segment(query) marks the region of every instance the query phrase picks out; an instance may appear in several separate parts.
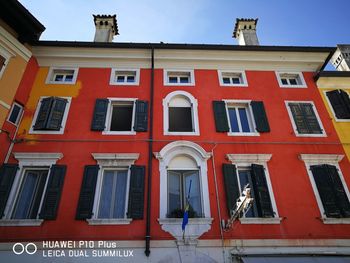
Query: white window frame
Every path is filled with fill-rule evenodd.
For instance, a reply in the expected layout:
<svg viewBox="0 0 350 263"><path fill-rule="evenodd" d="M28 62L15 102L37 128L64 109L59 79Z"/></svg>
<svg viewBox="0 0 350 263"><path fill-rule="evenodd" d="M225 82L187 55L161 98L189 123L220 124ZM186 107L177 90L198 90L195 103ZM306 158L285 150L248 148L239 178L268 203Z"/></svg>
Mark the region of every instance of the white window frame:
<svg viewBox="0 0 350 263"><path fill-rule="evenodd" d="M114 98L109 97L111 98L106 98L109 100L106 117L105 126L105 130L101 132L104 135L136 135L136 131L134 129L135 120L136 102L137 98ZM122 103L124 102L128 103L128 102L133 105L133 111L132 116L131 127L130 131L110 131L110 128L112 116L113 104L118 104L118 102Z"/></svg>
<svg viewBox="0 0 350 263"><path fill-rule="evenodd" d="M279 216L273 189L268 168L267 162L271 160L272 154L227 154L226 157L232 164L236 166L236 177L239 184L239 177L238 172L239 168L251 167L252 163L253 164L263 165L265 172L265 176L269 191L269 193L274 214L274 218L259 218L257 217L253 218L249 218L243 217L239 219L242 224L280 224L283 218L280 218Z"/></svg>
<svg viewBox="0 0 350 263"><path fill-rule="evenodd" d="M67 120L72 98L70 97L58 97L60 98L68 100L67 101L65 111L62 120L61 128L59 131L41 130L34 130L34 126L41 107L42 100L45 98L51 97L49 96L41 96L39 100L33 117L29 132L29 134L64 134L64 132Z"/></svg>
<svg viewBox="0 0 350 263"><path fill-rule="evenodd" d="M14 54L1 45L1 42L0 45L0 55L5 58L4 65L0 71L0 80L2 77L4 72L7 67L8 64L11 57L15 56Z"/></svg>
<svg viewBox="0 0 350 263"><path fill-rule="evenodd" d="M0 221L0 226L39 226L43 223L44 219L39 219L39 214L41 210L43 201L45 194L50 174L50 170L52 166L59 160L63 158L63 153L44 153L28 152L24 153L20 152L13 152L14 158L18 160L19 169L17 170L11 190L9 195L4 212L4 217ZM13 211L21 186L26 170L48 170L48 174L43 192L36 219L11 219Z"/></svg>
<svg viewBox="0 0 350 263"><path fill-rule="evenodd" d="M185 91L177 90L179 91L174 91L168 94L163 100L163 127L164 127L163 131L164 135L172 135L199 136L200 134L199 128L198 113L198 104L197 99L196 99L189 93ZM189 100L191 104L192 114L192 124L194 131L192 132L179 132L169 131L169 104L173 97L178 96L180 95L185 97Z"/></svg>
<svg viewBox="0 0 350 263"><path fill-rule="evenodd" d="M324 90L323 93L325 98L327 102L331 112L333 116L334 121L337 122L350 122L350 118L348 119L339 119L337 118L332 105L326 93L330 91L334 91L332 90ZM350 96L350 95L349 91L343 88L338 88L341 89L345 92ZM333 90L337 90L339 89L335 89Z"/></svg>
<svg viewBox="0 0 350 263"><path fill-rule="evenodd" d="M313 101L285 101L285 105L287 109L287 110L294 133L296 137L327 137L327 135L321 120L315 105ZM303 103L312 104L314 112L322 132L321 134L300 134L297 129L296 123L294 121L293 115L289 106L289 103Z"/></svg>
<svg viewBox="0 0 350 263"><path fill-rule="evenodd" d="M227 133L228 136L260 136L260 133L256 131L256 124L251 105L251 100L222 100L225 102L226 112L228 122L229 130ZM248 110L247 113L249 115L248 117L250 120L250 125L252 129L252 132L232 132L230 118L228 109L230 106L230 104L239 104L246 105ZM239 126L241 127L241 125L240 118L237 118Z"/></svg>
<svg viewBox="0 0 350 263"><path fill-rule="evenodd" d="M350 218L329 218L326 216L324 208L317 188L310 166L315 165L319 165L326 164L334 166L337 168L339 177L342 183L345 192L349 201L350 201L350 193L339 164L339 163L345 156L341 154L300 154L299 159L303 161L313 190L323 223L326 224L350 224Z"/></svg>
<svg viewBox="0 0 350 263"><path fill-rule="evenodd" d="M72 85L76 84L77 77L79 69L78 67L50 67L46 80L46 84L57 84ZM62 70L72 70L73 72L73 78L71 82L59 81L54 81L54 75L57 73L54 71L59 71Z"/></svg>
<svg viewBox="0 0 350 263"><path fill-rule="evenodd" d="M218 74L220 86L231 87L248 87L248 84L246 76L245 71L238 71L222 70L218 70ZM239 78L241 79L242 83L237 84L233 83L225 83L223 82L223 78L225 74L229 74L240 75Z"/></svg>
<svg viewBox="0 0 350 263"><path fill-rule="evenodd" d="M139 157L139 153L92 153L92 157L96 160L100 168L98 174L94 199L93 212L91 219L86 219L87 223L91 225L123 225L132 223L132 218L127 218L129 195L130 177L131 173L130 168L135 162ZM101 194L104 171L108 170L128 170L127 179L126 204L125 202L125 218L118 218L104 219L98 218L98 213Z"/></svg>
<svg viewBox="0 0 350 263"><path fill-rule="evenodd" d="M24 107L18 103L17 102L13 102L12 106L7 118L7 121L17 127L18 126L24 111ZM15 122L14 124L11 120L10 122L10 116L11 116L14 109L14 107L15 105L19 107L20 107L20 111Z"/></svg>
<svg viewBox="0 0 350 263"><path fill-rule="evenodd" d="M307 86L304 78L302 72L290 72L282 71L284 72L279 71L275 71L276 76L280 87L283 88L307 88ZM288 84L286 85L282 83L282 79L281 81L283 75L294 75L298 76L299 80L300 80L301 84L293 85Z"/></svg>
<svg viewBox="0 0 350 263"><path fill-rule="evenodd" d="M140 73L140 69L128 69L116 68L112 68L111 71L110 81L110 85L114 85L125 86L123 85L130 86L137 86L139 85ZM116 78L117 72L130 72L130 73L134 72L135 74L135 81L133 82L117 82ZM129 75L134 75L132 74L131 74ZM127 76L126 74L125 76Z"/></svg>
<svg viewBox="0 0 350 263"><path fill-rule="evenodd" d="M164 86L194 86L195 84L195 77L194 70L184 69L164 69L163 82L164 80ZM173 73L177 73L175 72L182 73L188 73L189 75L190 80L189 83L179 83L181 82L175 83L170 83L168 80L169 74Z"/></svg>

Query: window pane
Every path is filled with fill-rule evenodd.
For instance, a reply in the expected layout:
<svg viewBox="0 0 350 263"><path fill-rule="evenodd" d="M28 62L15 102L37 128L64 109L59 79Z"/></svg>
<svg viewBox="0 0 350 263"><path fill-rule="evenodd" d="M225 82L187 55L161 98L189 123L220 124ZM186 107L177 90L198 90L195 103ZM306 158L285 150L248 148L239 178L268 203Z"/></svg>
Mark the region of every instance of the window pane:
<svg viewBox="0 0 350 263"><path fill-rule="evenodd" d="M226 77L223 77L223 83L226 84L230 84L230 78Z"/></svg>
<svg viewBox="0 0 350 263"><path fill-rule="evenodd" d="M169 107L169 131L184 132L193 132L192 119L192 108L190 107Z"/></svg>
<svg viewBox="0 0 350 263"><path fill-rule="evenodd" d="M131 131L132 129L131 124L132 126L132 123L133 105L114 105L113 108L112 112L111 125L110 130L113 131Z"/></svg>
<svg viewBox="0 0 350 263"><path fill-rule="evenodd" d="M98 217L101 218L110 218L111 212L111 207L113 191L114 171L105 171L103 177L102 187L101 190L99 208L99 213Z"/></svg>
<svg viewBox="0 0 350 263"><path fill-rule="evenodd" d="M239 111L239 115L241 123L242 128L242 132L250 132L249 122L247 114L247 109L245 108L240 108L238 109Z"/></svg>
<svg viewBox="0 0 350 263"><path fill-rule="evenodd" d="M169 77L169 83L177 83L177 77Z"/></svg>
<svg viewBox="0 0 350 263"><path fill-rule="evenodd" d="M288 85L288 83L287 79L283 78L282 77L281 81L283 85Z"/></svg>
<svg viewBox="0 0 350 263"><path fill-rule="evenodd" d="M186 200L185 205L186 205L189 192L190 181L191 183L191 188L189 197L189 206L190 204L189 212L190 210L189 215L195 217L202 217L201 196L199 177L198 171L191 171L187 172L184 172L185 181L185 185L184 200ZM192 214L192 209L194 213Z"/></svg>
<svg viewBox="0 0 350 263"><path fill-rule="evenodd" d="M72 82L73 78L73 75L66 75L65 80L65 82Z"/></svg>
<svg viewBox="0 0 350 263"><path fill-rule="evenodd" d="M180 83L189 83L189 78L187 77L180 77Z"/></svg>
<svg viewBox="0 0 350 263"><path fill-rule="evenodd" d="M17 124L17 122L21 109L21 107L17 106L19 105L14 104L13 109L9 118L9 121L15 124Z"/></svg>
<svg viewBox="0 0 350 263"><path fill-rule="evenodd" d="M168 174L168 217L180 217L182 208L181 203L180 177L182 175L176 172L170 171L169 171ZM176 215L180 214L179 215L179 216Z"/></svg>
<svg viewBox="0 0 350 263"><path fill-rule="evenodd" d="M117 76L117 82L124 82L124 78L126 77L122 76Z"/></svg>
<svg viewBox="0 0 350 263"><path fill-rule="evenodd" d="M230 108L228 109L229 115L231 128L231 132L238 132L240 131L239 128L236 112L236 109L234 108Z"/></svg>
<svg viewBox="0 0 350 263"><path fill-rule="evenodd" d="M252 182L251 177L251 171L247 169L248 170L239 170L238 175L239 173L239 178L241 190L241 192L248 183L251 191L251 197L254 198L254 191ZM253 202L253 204L250 209L246 212L245 216L248 217L258 217L257 208L256 202Z"/></svg>
<svg viewBox="0 0 350 263"><path fill-rule="evenodd" d="M124 218L125 216L125 206L126 198L127 178L127 170L123 171L118 171L117 174L117 179L115 191L114 209L113 214L113 218Z"/></svg>
<svg viewBox="0 0 350 263"><path fill-rule="evenodd" d="M290 85L297 85L298 84L296 79L292 78L290 80L289 78Z"/></svg>
<svg viewBox="0 0 350 263"><path fill-rule="evenodd" d="M127 76L127 82L130 83L135 82L135 76Z"/></svg>
<svg viewBox="0 0 350 263"><path fill-rule="evenodd" d="M54 82L55 81L63 81L64 75L58 74L56 75L55 76Z"/></svg>
<svg viewBox="0 0 350 263"><path fill-rule="evenodd" d="M235 84L240 84L241 83L240 78L232 78L232 83Z"/></svg>

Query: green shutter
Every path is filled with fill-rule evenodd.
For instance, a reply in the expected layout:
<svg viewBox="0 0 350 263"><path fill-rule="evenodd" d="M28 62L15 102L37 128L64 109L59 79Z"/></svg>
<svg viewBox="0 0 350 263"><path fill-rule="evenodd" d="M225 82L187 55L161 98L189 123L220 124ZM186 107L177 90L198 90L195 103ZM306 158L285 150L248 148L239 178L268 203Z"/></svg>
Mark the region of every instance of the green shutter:
<svg viewBox="0 0 350 263"><path fill-rule="evenodd" d="M33 128L35 130L45 130L49 117L51 109L52 104L54 100L54 98L52 97L48 97L41 100L40 108L37 116L35 124Z"/></svg>
<svg viewBox="0 0 350 263"><path fill-rule="evenodd" d="M5 208L12 186L18 167L18 165L16 164L3 164L0 168L0 219L3 217Z"/></svg>
<svg viewBox="0 0 350 263"><path fill-rule="evenodd" d="M53 97L53 102L51 106L51 110L49 116L46 126L46 129L49 130L54 130L59 131L61 128L62 122L66 107L67 101L66 99L60 98L55 97L54 99Z"/></svg>
<svg viewBox="0 0 350 263"><path fill-rule="evenodd" d="M228 120L226 110L226 106L224 101L213 101L213 105L214 115L216 130L218 132L229 132Z"/></svg>
<svg viewBox="0 0 350 263"><path fill-rule="evenodd" d="M138 219L143 219L144 209L144 198L145 170L145 166L141 166L133 165L131 167L131 174L130 181L129 194L128 211L127 215L129 218Z"/></svg>
<svg viewBox="0 0 350 263"><path fill-rule="evenodd" d="M255 121L256 126L256 130L259 132L270 132L270 128L264 105L262 101L252 101L251 104L252 109Z"/></svg>
<svg viewBox="0 0 350 263"><path fill-rule="evenodd" d="M335 114L338 119L349 119L350 117L350 100L348 95L345 91L341 90L335 90L331 91L325 92L332 106L333 110Z"/></svg>
<svg viewBox="0 0 350 263"><path fill-rule="evenodd" d="M97 178L98 174L99 166L97 165L89 165L85 166L83 178L82 183L77 210L76 217L77 220L82 220L91 218L92 214L93 207L96 187Z"/></svg>
<svg viewBox="0 0 350 263"><path fill-rule="evenodd" d="M63 186L66 170L66 165L53 165L51 168L45 195L43 203L39 217L42 219L51 220L55 220L57 216L57 212L60 201Z"/></svg>
<svg viewBox="0 0 350 263"><path fill-rule="evenodd" d="M229 215L230 215L231 211L232 210L236 208L236 202L240 195L237 177L236 170L236 166L231 164L223 164L223 172L225 188L226 195L226 199L227 207Z"/></svg>
<svg viewBox="0 0 350 263"><path fill-rule="evenodd" d="M271 202L271 200L267 183L264 168L264 166L255 164L252 164L252 180L254 192L254 196L256 204L258 209L258 213L259 217L274 217L274 214Z"/></svg>
<svg viewBox="0 0 350 263"><path fill-rule="evenodd" d="M135 110L135 121L134 130L138 132L146 132L148 127L148 103L147 101L137 100L135 104L136 109Z"/></svg>
<svg viewBox="0 0 350 263"><path fill-rule="evenodd" d="M96 99L95 105L92 122L91 126L91 130L96 131L102 131L105 129L105 125L107 112L109 101L108 99Z"/></svg>
<svg viewBox="0 0 350 263"><path fill-rule="evenodd" d="M341 97L343 101L344 105L346 109L347 115L344 117L348 119L350 118L350 98L348 93L343 90L339 90Z"/></svg>
<svg viewBox="0 0 350 263"><path fill-rule="evenodd" d="M318 119L317 119L313 104L309 103L303 103L301 104L303 115L304 115L305 123L307 124L308 128L309 134L321 134L322 132Z"/></svg>

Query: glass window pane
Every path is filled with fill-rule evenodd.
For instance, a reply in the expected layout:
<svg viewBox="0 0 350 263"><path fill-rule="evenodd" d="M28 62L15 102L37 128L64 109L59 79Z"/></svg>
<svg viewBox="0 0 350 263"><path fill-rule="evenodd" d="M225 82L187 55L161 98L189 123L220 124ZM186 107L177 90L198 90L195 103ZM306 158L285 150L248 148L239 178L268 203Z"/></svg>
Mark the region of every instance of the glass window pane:
<svg viewBox="0 0 350 263"><path fill-rule="evenodd" d="M169 107L169 131L182 132L193 132L192 119L192 108L190 107Z"/></svg>
<svg viewBox="0 0 350 263"><path fill-rule="evenodd" d="M73 78L73 75L66 75L65 80L65 82L72 82Z"/></svg>
<svg viewBox="0 0 350 263"><path fill-rule="evenodd" d="M180 77L180 83L189 83L189 77Z"/></svg>
<svg viewBox="0 0 350 263"><path fill-rule="evenodd" d="M168 217L180 217L182 208L181 203L180 177L182 175L176 172L170 171L168 173Z"/></svg>
<svg viewBox="0 0 350 263"><path fill-rule="evenodd" d="M248 170L239 170L238 175L239 173L239 178L241 190L242 191L247 184L249 184L251 192L251 197L254 198L254 193L253 186L251 178L251 174L250 170L246 169ZM253 204L251 208L246 212L245 216L248 217L258 217L257 208L256 202L253 202Z"/></svg>
<svg viewBox="0 0 350 263"><path fill-rule="evenodd" d="M169 79L169 83L177 83L177 77L171 77L170 75Z"/></svg>
<svg viewBox="0 0 350 263"><path fill-rule="evenodd" d="M113 218L124 218L125 216L125 209L127 181L127 170L123 171L118 171L117 174L117 179L115 191L114 209L113 214Z"/></svg>
<svg viewBox="0 0 350 263"><path fill-rule="evenodd" d="M281 81L283 85L288 85L288 83L287 79L283 78L282 77Z"/></svg>
<svg viewBox="0 0 350 263"><path fill-rule="evenodd" d="M110 218L111 212L110 214L111 208L112 197L113 185L114 171L105 171L103 177L102 187L101 190L99 208L99 212L98 217L101 218Z"/></svg>
<svg viewBox="0 0 350 263"><path fill-rule="evenodd" d="M290 85L297 85L297 80L293 78L291 78L290 80L289 78Z"/></svg>
<svg viewBox="0 0 350 263"><path fill-rule="evenodd" d="M127 82L130 83L135 82L135 76L127 76Z"/></svg>
<svg viewBox="0 0 350 263"><path fill-rule="evenodd" d="M240 84L240 78L235 77L237 78L232 78L232 83L235 84Z"/></svg>
<svg viewBox="0 0 350 263"><path fill-rule="evenodd" d="M58 75L55 75L55 77L54 81L63 81L64 76L60 74L56 74Z"/></svg>
<svg viewBox="0 0 350 263"><path fill-rule="evenodd" d="M18 119L21 109L18 105L14 104L13 109L9 118L9 121L15 124L17 124Z"/></svg>
<svg viewBox="0 0 350 263"><path fill-rule="evenodd" d="M223 83L226 84L230 84L230 78L226 77L223 77Z"/></svg>
<svg viewBox="0 0 350 263"><path fill-rule="evenodd" d="M238 132L240 131L239 128L236 112L236 109L234 108L230 108L228 109L230 122L231 128L231 132Z"/></svg>
<svg viewBox="0 0 350 263"><path fill-rule="evenodd" d="M239 111L239 115L241 123L242 128L242 132L250 132L249 122L248 119L247 112L246 108L240 108L238 109Z"/></svg>
<svg viewBox="0 0 350 263"><path fill-rule="evenodd" d="M116 80L117 78L117 82L124 82L124 76L117 76Z"/></svg>
<svg viewBox="0 0 350 263"><path fill-rule="evenodd" d="M184 195L185 205L189 202L189 216L196 217L201 217L202 215L201 199L201 195L198 171L191 171L187 172L184 172L185 182L185 191ZM187 200L188 196L189 194L189 200ZM189 189L189 188L191 184L191 189Z"/></svg>

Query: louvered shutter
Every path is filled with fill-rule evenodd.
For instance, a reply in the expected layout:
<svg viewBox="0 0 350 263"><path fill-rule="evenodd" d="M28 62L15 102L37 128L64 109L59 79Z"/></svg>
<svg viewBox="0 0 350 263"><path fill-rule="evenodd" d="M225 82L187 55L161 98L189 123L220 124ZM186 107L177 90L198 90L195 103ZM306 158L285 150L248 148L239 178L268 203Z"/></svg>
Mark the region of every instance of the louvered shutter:
<svg viewBox="0 0 350 263"><path fill-rule="evenodd" d="M51 108L46 126L46 129L49 130L54 130L59 131L61 128L62 122L66 107L67 101L66 99L54 97L53 100L51 107Z"/></svg>
<svg viewBox="0 0 350 263"><path fill-rule="evenodd" d="M309 103L302 103L301 106L305 122L308 127L308 133L311 134L321 134L322 132L318 119L317 119L313 104Z"/></svg>
<svg viewBox="0 0 350 263"><path fill-rule="evenodd" d="M4 212L9 195L11 190L16 173L18 168L18 164L3 164L0 168L0 218L2 218L4 214Z"/></svg>
<svg viewBox="0 0 350 263"><path fill-rule="evenodd" d="M96 99L95 105L92 122L91 126L91 130L96 131L102 131L105 129L105 125L107 112L109 101L108 99Z"/></svg>
<svg viewBox="0 0 350 263"><path fill-rule="evenodd" d="M42 98L39 111L37 115L35 124L33 128L35 130L45 130L50 114L52 104L54 100L54 98L52 97Z"/></svg>
<svg viewBox="0 0 350 263"><path fill-rule="evenodd" d="M144 199L145 177L145 166L132 165L130 169L131 169L130 184L129 191L129 195L128 210L127 214L128 218L139 219L143 219L144 209Z"/></svg>
<svg viewBox="0 0 350 263"><path fill-rule="evenodd" d="M252 109L256 126L256 130L259 132L270 132L270 128L264 105L262 101L252 101L251 104Z"/></svg>
<svg viewBox="0 0 350 263"><path fill-rule="evenodd" d="M335 114L338 119L349 119L350 117L350 101L349 96L345 91L341 90L334 90L332 91L326 92L326 94L332 106L333 110Z"/></svg>
<svg viewBox="0 0 350 263"><path fill-rule="evenodd" d="M227 132L229 131L228 120L226 110L226 106L224 101L213 101L213 107L214 115L216 130L218 132Z"/></svg>
<svg viewBox="0 0 350 263"><path fill-rule="evenodd" d="M227 207L229 215L230 215L231 210L235 209L237 200L238 199L240 195L237 177L236 170L236 166L231 164L223 164L223 172L225 188L226 195L226 199Z"/></svg>
<svg viewBox="0 0 350 263"><path fill-rule="evenodd" d="M137 100L135 104L136 107L135 112L135 121L134 130L138 132L146 132L148 127L148 103L147 101Z"/></svg>

